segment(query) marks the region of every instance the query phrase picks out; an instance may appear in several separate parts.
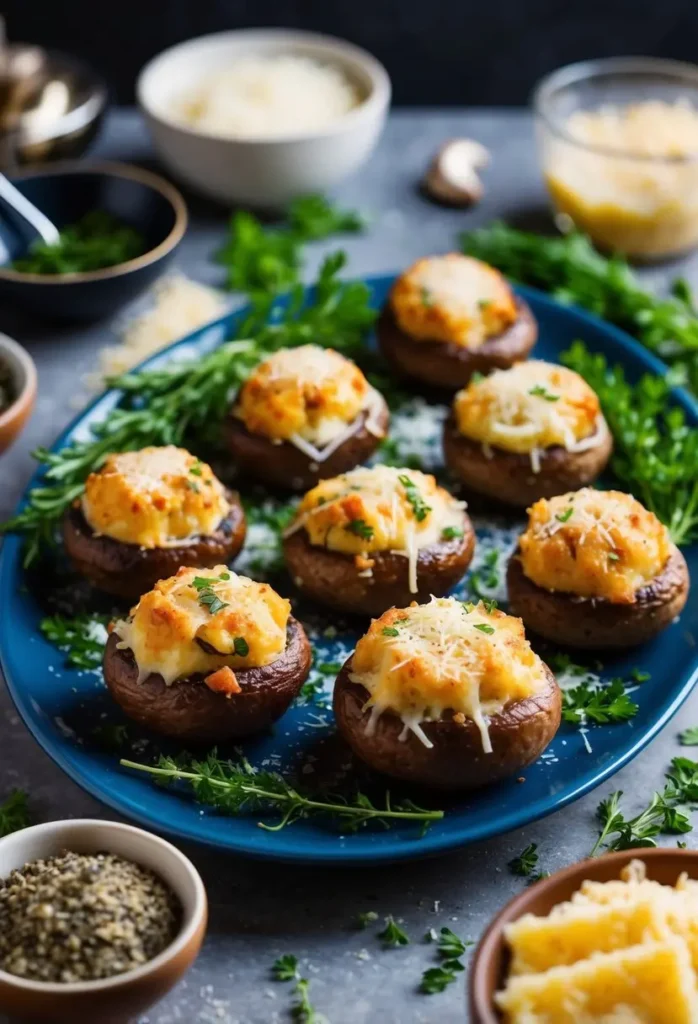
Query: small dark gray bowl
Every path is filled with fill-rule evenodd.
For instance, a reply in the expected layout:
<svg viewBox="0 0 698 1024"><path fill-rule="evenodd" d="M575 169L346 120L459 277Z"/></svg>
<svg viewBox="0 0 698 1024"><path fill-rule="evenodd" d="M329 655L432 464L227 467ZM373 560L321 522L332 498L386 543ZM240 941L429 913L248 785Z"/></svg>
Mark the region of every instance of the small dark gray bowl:
<svg viewBox="0 0 698 1024"><path fill-rule="evenodd" d="M178 190L163 178L137 167L125 164L69 162L25 172L12 178L12 183L61 230L92 210L104 210L144 234L147 247L142 256L114 266L90 272L50 275L27 273L13 270L7 264L0 266L0 301L15 304L43 319L71 321L92 321L111 315L145 289L160 275L183 237L187 224L187 207ZM0 223L0 236L8 253L8 263L26 252L27 236L15 220L4 214Z"/></svg>

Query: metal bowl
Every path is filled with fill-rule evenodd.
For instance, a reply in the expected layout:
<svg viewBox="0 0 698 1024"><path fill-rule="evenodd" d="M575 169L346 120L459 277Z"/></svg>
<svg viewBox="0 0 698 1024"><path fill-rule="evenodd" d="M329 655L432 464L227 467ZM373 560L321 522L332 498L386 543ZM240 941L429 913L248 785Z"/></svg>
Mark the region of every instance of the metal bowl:
<svg viewBox="0 0 698 1024"><path fill-rule="evenodd" d="M13 171L26 164L35 165L82 155L97 134L107 103L108 95L105 83L86 64L65 54L25 44L14 44L0 49L0 170Z"/></svg>

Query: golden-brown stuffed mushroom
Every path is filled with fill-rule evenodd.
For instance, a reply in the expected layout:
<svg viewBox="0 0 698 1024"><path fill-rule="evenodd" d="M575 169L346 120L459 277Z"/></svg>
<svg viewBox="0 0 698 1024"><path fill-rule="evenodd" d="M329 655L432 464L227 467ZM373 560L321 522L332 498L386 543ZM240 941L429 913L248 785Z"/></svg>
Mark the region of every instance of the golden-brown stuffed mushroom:
<svg viewBox="0 0 698 1024"><path fill-rule="evenodd" d="M165 446L109 455L101 468L88 477L83 495L67 511L63 525L64 546L75 568L100 590L129 599L135 599L148 590L160 579L170 576L182 566L208 567L233 559L243 545L245 534L245 518L239 497L221 484L208 465L181 448Z"/></svg>
<svg viewBox="0 0 698 1024"><path fill-rule="evenodd" d="M224 427L225 441L239 468L264 483L294 490L305 490L324 478L349 470L367 459L387 433L389 416L385 400L369 383L357 365L335 351L312 344L292 349L281 349L257 367L243 385Z"/></svg>
<svg viewBox="0 0 698 1024"><path fill-rule="evenodd" d="M632 496L620 492L586 489L538 501L530 508L528 525L509 564L507 578L511 610L522 618L528 628L549 639L566 645L591 648L621 648L646 641L671 623L684 607L690 583L685 558L671 540L666 527Z"/></svg>
<svg viewBox="0 0 698 1024"><path fill-rule="evenodd" d="M423 383L453 391L466 385L475 372L487 373L496 368L506 368L527 357L537 338L537 326L529 307L514 295L509 285L499 272L481 261L456 253L419 259L396 280L377 324L377 337L382 354L398 371Z"/></svg>
<svg viewBox="0 0 698 1024"><path fill-rule="evenodd" d="M359 614L378 615L391 606L427 600L431 594L442 595L464 575L474 551L474 531L463 505L436 484L434 477L414 470L379 466L358 469L321 483L305 495L284 538L284 554L290 574L301 592L330 607Z"/></svg>
<svg viewBox="0 0 698 1024"><path fill-rule="evenodd" d="M423 605L391 609L373 622L340 672L334 691L334 707L338 728L359 758L378 771L397 778L439 788L472 789L510 776L535 760L552 739L560 723L561 695L553 674L529 646L521 621L484 604L472 605L444 597Z"/></svg>
<svg viewBox="0 0 698 1024"><path fill-rule="evenodd" d="M526 507L537 499L567 492L593 482L603 470L611 454L612 439L595 393L578 374L566 368L540 361L528 361L475 380L456 395L451 414L444 427L444 452L446 464L454 475L472 490L515 506Z"/></svg>
<svg viewBox="0 0 698 1024"><path fill-rule="evenodd" d="M265 728L284 713L307 677L311 662L310 646L302 626L290 614L290 604L269 586L235 574L223 564L204 571L182 567L175 576L157 583L153 590L143 595L127 619L116 622L107 643L104 659L104 677L110 692L128 716L158 733L188 740L216 741L247 736Z"/></svg>

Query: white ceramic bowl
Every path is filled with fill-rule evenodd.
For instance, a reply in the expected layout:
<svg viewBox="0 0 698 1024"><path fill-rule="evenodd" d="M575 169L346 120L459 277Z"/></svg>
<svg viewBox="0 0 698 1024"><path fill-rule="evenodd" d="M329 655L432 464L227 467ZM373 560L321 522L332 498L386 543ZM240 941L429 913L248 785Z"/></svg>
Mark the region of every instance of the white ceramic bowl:
<svg viewBox="0 0 698 1024"><path fill-rule="evenodd" d="M134 970L104 980L64 984L28 980L0 970L0 1013L43 1024L74 1024L78 1020L112 1024L125 1024L161 998L180 978L198 954L207 924L207 900L203 883L194 865L171 844L150 833L129 825L95 819L76 819L45 823L16 832L0 840L0 878L6 878L11 871L33 860L59 854L66 850L82 853L108 852L119 855L153 871L165 882L179 899L182 909L181 928L171 944L156 957Z"/></svg>
<svg viewBox="0 0 698 1024"><path fill-rule="evenodd" d="M162 161L176 177L203 194L219 201L271 208L283 205L296 196L328 189L360 166L373 150L386 120L391 94L390 82L385 68L367 52L349 43L323 35L283 29L228 31L194 39L166 50L146 65L137 81L137 96ZM306 56L339 67L358 88L364 100L339 120L315 132L283 136L235 139L205 134L172 119L171 104L211 74L229 67L240 56L258 55L267 56L281 53Z"/></svg>

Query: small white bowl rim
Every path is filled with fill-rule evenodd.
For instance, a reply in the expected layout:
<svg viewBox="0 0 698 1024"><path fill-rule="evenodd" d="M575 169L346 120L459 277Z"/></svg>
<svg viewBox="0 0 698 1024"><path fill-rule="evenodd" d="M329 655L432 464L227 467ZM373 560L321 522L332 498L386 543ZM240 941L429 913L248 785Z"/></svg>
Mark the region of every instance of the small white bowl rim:
<svg viewBox="0 0 698 1024"><path fill-rule="evenodd" d="M634 153L623 149L589 144L568 131L565 124L552 115L547 108L548 99L558 89L622 73L654 73L676 78L677 84L681 78L692 78L694 87L698 90L698 64L673 59L638 55L595 58L565 65L544 76L536 85L531 96L531 101L535 115L541 118L552 133L566 142L586 152L648 165L687 165L698 161L698 151L679 156L668 157Z"/></svg>
<svg viewBox="0 0 698 1024"><path fill-rule="evenodd" d="M262 145L293 144L332 138L349 131L375 111L387 107L391 98L391 85L389 75L383 64L368 51L344 39L326 34L283 28L248 28L212 33L190 39L161 51L142 68L136 83L136 96L141 109L154 120L191 137L229 145ZM358 105L334 121L314 131L267 135L246 135L230 136L204 132L154 110L148 100L147 80L159 64L174 55L196 50L201 43L205 45L215 40L248 43L252 53L257 46L277 42L293 53L294 47L308 44L325 51L328 57L337 56L360 68L370 78L370 92Z"/></svg>
<svg viewBox="0 0 698 1024"><path fill-rule="evenodd" d="M37 380L37 373L35 364L33 359L27 350L15 340L6 334L0 332L0 357L4 351L9 353L17 362L21 368L21 373L16 376L21 379L17 380L20 389L11 403L0 415L0 430L13 417L16 407L23 399L27 392L36 388ZM10 369L14 376L14 366L10 366Z"/></svg>
<svg viewBox="0 0 698 1024"><path fill-rule="evenodd" d="M171 843L147 831L128 824L101 819L68 819L43 823L20 830L0 839L0 848L8 846L29 834L40 835L54 835L66 830L88 830L97 827L144 837L146 841L174 856L184 868L192 884L194 895L194 905L189 915L184 918L181 929L174 940L158 955L141 966L106 979L71 983L47 982L31 980L0 970L0 982L30 992L55 995L106 992L145 977L178 955L191 940L207 910L206 892L202 879L192 862ZM102 847L99 852L110 852ZM174 893L181 901L180 892Z"/></svg>

